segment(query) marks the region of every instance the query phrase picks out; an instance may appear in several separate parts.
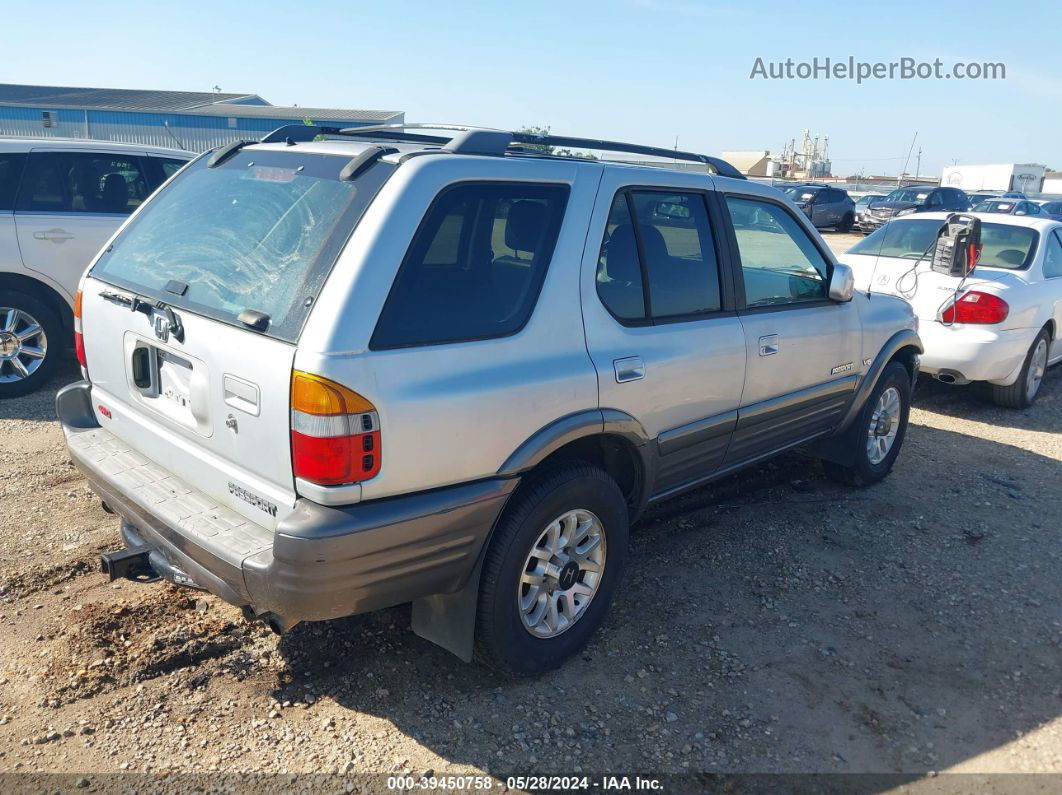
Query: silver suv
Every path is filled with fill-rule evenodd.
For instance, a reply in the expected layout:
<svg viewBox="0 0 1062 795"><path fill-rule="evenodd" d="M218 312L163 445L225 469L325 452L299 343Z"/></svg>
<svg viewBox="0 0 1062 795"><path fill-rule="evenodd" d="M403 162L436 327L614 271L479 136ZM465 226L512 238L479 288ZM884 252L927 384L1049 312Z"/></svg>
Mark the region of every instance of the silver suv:
<svg viewBox="0 0 1062 795"><path fill-rule="evenodd" d="M730 165L711 157L616 143L462 128L430 134L405 127L346 130L286 127L255 144L235 144L195 160L139 209L101 252L83 281L76 322L84 380L63 390L56 400L72 458L121 523L124 550L102 556L111 578L163 579L212 592L276 629L412 602L413 631L458 654L519 676L545 671L580 650L603 620L624 568L629 526L647 506L799 445L809 445L829 475L855 485L884 478L901 449L921 346L910 307L897 297L854 294L851 270L836 263L808 220L774 190L743 179ZM550 145L612 150L699 161L707 174L544 154Z"/></svg>

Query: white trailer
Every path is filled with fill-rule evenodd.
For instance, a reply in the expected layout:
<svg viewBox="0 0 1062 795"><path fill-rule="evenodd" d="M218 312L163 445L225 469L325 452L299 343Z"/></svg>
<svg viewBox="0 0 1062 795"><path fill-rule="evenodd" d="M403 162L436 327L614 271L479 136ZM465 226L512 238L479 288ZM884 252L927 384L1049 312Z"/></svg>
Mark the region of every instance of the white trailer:
<svg viewBox="0 0 1062 795"><path fill-rule="evenodd" d="M1041 191L1046 167L1039 164L993 164L989 165L961 165L944 167L941 182L941 186L956 187L969 193L981 190L1004 191L1019 191L1029 193L1037 193Z"/></svg>

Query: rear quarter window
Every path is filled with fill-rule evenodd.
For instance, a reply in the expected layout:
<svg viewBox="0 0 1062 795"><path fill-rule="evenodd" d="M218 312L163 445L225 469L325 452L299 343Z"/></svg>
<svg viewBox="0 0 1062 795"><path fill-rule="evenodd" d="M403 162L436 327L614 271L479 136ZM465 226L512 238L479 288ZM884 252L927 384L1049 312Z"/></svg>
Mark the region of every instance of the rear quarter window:
<svg viewBox="0 0 1062 795"><path fill-rule="evenodd" d="M0 211L10 211L14 208L14 204L25 161L25 155L20 153L6 153L0 152Z"/></svg>
<svg viewBox="0 0 1062 795"><path fill-rule="evenodd" d="M395 279L370 343L372 350L494 338L516 333L525 325L534 308L554 250L569 193L568 186L524 183L468 183L448 187L436 198L419 227Z"/></svg>

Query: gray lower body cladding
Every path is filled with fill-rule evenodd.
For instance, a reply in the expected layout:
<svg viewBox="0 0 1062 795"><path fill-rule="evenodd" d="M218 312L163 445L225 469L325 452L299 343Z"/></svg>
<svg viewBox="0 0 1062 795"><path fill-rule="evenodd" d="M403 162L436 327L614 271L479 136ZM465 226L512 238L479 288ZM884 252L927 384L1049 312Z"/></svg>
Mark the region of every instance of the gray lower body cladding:
<svg viewBox="0 0 1062 795"><path fill-rule="evenodd" d="M127 544L148 547L156 571L179 584L202 588L237 606L249 606L255 614L271 613L289 622L331 619L400 604L435 594L453 593L464 587L496 520L517 482L517 478L497 478L405 496L342 507L326 507L300 498L294 511L279 524L275 533L221 507L133 451L91 419L87 383L64 388L56 401L72 459L97 494L124 520L123 536Z"/></svg>

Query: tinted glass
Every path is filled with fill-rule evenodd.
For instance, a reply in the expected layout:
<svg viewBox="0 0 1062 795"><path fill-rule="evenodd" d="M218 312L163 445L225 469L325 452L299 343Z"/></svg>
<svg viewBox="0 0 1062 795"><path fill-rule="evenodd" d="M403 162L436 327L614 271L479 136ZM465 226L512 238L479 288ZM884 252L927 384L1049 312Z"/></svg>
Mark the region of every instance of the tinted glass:
<svg viewBox="0 0 1062 795"><path fill-rule="evenodd" d="M245 309L263 312L272 318L266 334L293 340L344 240L382 179L377 165L354 181L340 181L337 176L348 159L331 156L258 152L238 155L212 169L201 159L164 188L100 258L92 276L230 322ZM171 279L189 284L187 292L179 297L162 290Z"/></svg>
<svg viewBox="0 0 1062 795"><path fill-rule="evenodd" d="M917 259L931 256L931 248L942 225L942 221L928 220L894 220L876 230L848 251L852 254ZM977 267L988 267L1014 269L1024 267L1034 252L1038 236L1036 230L1013 225L994 223L982 223L981 229L982 251Z"/></svg>
<svg viewBox="0 0 1062 795"><path fill-rule="evenodd" d="M828 265L808 235L795 219L779 206L759 200L728 197L727 202L737 239L741 261L747 306L753 307L821 300L827 296Z"/></svg>
<svg viewBox="0 0 1062 795"><path fill-rule="evenodd" d="M668 193L652 191L630 193L634 202L648 280L651 315L656 319L718 311L721 307L718 264L712 239L704 196L696 193Z"/></svg>
<svg viewBox="0 0 1062 795"><path fill-rule="evenodd" d="M444 191L436 200L418 230L393 285L378 322L370 347L375 349L498 337L517 332L528 320L536 302L558 235L568 195L568 187L512 183L458 185Z"/></svg>
<svg viewBox="0 0 1062 795"><path fill-rule="evenodd" d="M885 197L885 200L891 202L911 202L924 203L929 194L929 190L924 189L902 188L892 192Z"/></svg>
<svg viewBox="0 0 1062 795"><path fill-rule="evenodd" d="M150 192L137 158L101 153L42 152L30 154L19 198L19 210L37 212L123 214L130 214Z"/></svg>
<svg viewBox="0 0 1062 795"><path fill-rule="evenodd" d="M0 152L0 211L9 211L13 209L16 196L25 160L25 155L18 153L6 153Z"/></svg>
<svg viewBox="0 0 1062 795"><path fill-rule="evenodd" d="M646 317L641 268L633 226L625 192L616 194L612 204L599 256L597 274L597 289L599 297L612 314L622 320L640 320Z"/></svg>
<svg viewBox="0 0 1062 795"><path fill-rule="evenodd" d="M1043 270L1045 278L1053 278L1062 276L1062 240L1057 229L1050 234L1046 246Z"/></svg>

